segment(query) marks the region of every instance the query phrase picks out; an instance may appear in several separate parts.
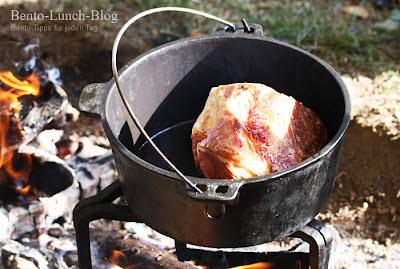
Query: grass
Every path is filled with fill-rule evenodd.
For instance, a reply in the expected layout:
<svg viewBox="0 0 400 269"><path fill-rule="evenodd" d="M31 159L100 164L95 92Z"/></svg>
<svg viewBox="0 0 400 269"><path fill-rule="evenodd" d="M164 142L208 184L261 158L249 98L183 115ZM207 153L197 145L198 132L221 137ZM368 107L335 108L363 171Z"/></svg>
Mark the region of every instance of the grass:
<svg viewBox="0 0 400 269"><path fill-rule="evenodd" d="M367 20L361 20L353 16L342 14L343 1L335 0L314 0L296 1L292 0L270 1L240 0L195 1L187 0L124 0L123 2L132 9L132 14L150 8L164 6L179 6L193 8L209 12L232 21L239 21L241 17L245 17L249 22L261 24L267 36L286 41L317 54L334 62L338 62L357 67L368 65L373 69L380 66L380 46L390 42L400 42L400 32L392 33L378 32L373 29L373 24L377 21L385 19L386 12L376 12L369 2L364 0L361 4L369 10L371 15ZM204 19L188 15L170 14L165 17L153 17L161 22L153 24L163 30L173 32L180 32L184 35L188 35L194 30L209 33L215 27L215 23L211 24ZM115 1L105 0L85 1L81 4L99 8L110 9ZM167 17L169 23L164 23Z"/></svg>
<svg viewBox="0 0 400 269"><path fill-rule="evenodd" d="M379 50L378 46L394 40L400 40L397 33L387 34L389 33L377 32L372 30L373 21L359 21L356 17L343 14L341 13L342 6L341 1L330 1L326 3L320 3L324 1L300 1L293 3L293 1L281 1L280 4L273 8L255 13L247 13L249 20L263 25L267 35L283 40L317 53L331 58L336 61L343 60L346 62L358 65L367 63L371 63L379 59ZM246 13L246 6L242 6L242 10Z"/></svg>

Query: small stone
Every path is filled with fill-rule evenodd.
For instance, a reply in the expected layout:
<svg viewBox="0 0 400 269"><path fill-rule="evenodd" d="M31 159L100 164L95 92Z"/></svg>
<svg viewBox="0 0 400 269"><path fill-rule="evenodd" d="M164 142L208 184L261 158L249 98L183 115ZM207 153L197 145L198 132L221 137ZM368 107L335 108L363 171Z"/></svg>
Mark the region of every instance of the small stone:
<svg viewBox="0 0 400 269"><path fill-rule="evenodd" d="M57 227L58 228L49 228L48 233L49 235L53 237L60 238L63 234L63 232L61 228Z"/></svg>
<svg viewBox="0 0 400 269"><path fill-rule="evenodd" d="M78 264L78 257L76 252L74 251L67 251L64 256L64 260L67 265L67 266L72 267Z"/></svg>
<svg viewBox="0 0 400 269"><path fill-rule="evenodd" d="M390 213L391 215L395 215L397 210L396 209L395 205L394 207L393 205L390 209Z"/></svg>
<svg viewBox="0 0 400 269"><path fill-rule="evenodd" d="M389 209L387 208L379 208L378 211L379 214L384 215L389 213Z"/></svg>
<svg viewBox="0 0 400 269"><path fill-rule="evenodd" d="M374 202L374 196L372 195L368 196L366 199L370 205L371 204Z"/></svg>

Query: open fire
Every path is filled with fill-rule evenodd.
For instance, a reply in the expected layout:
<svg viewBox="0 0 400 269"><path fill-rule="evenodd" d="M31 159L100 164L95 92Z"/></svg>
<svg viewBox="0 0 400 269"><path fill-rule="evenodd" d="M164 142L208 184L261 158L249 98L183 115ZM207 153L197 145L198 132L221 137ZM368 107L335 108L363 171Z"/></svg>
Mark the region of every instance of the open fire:
<svg viewBox="0 0 400 269"><path fill-rule="evenodd" d="M19 98L27 95L38 96L40 93L40 83L38 75L34 72L23 78L18 78L10 71L0 73L0 158L0 184L4 187L12 188L15 192L21 195L27 195L32 186L28 183L28 179L32 166L31 154L17 154L17 145L22 141L23 132L20 120L21 104Z"/></svg>

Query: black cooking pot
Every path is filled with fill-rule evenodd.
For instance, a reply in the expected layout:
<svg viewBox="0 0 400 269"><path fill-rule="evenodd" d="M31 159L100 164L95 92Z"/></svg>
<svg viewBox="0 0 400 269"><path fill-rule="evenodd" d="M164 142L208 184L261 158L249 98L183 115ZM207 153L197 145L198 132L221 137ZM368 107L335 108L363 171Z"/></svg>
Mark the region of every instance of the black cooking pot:
<svg viewBox="0 0 400 269"><path fill-rule="evenodd" d="M253 24L252 33L238 29L234 32L221 29L212 35L185 39L163 45L144 54L127 64L119 73L122 87L136 113L150 135L167 156L204 192L198 193L180 180L176 174L170 171L151 149L131 122L113 81L88 85L81 94L80 103L81 110L100 116L106 134L110 141L126 201L133 212L145 223L156 230L181 242L210 247L239 247L260 244L288 235L304 226L318 214L333 189L342 139L349 122L350 102L346 88L339 76L329 65L315 56L289 44L263 37L261 27ZM328 129L328 142L319 152L303 162L283 172L241 180L211 180L198 177L191 152L191 126L203 108L211 87L237 82L253 82L262 83L295 98L316 112Z"/></svg>

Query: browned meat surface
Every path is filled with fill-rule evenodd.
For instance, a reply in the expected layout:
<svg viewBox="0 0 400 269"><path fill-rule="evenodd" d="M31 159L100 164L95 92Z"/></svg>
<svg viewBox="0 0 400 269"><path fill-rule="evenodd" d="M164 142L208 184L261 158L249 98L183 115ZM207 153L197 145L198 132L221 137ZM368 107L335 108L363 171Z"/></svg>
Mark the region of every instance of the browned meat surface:
<svg viewBox="0 0 400 269"><path fill-rule="evenodd" d="M315 113L293 98L280 93L271 88L261 84L245 83L236 83L212 88L204 108L194 125L192 131L192 147L195 163L206 178L217 178L238 179L258 176L285 170L306 159L318 151L324 145L326 134L325 127Z"/></svg>

